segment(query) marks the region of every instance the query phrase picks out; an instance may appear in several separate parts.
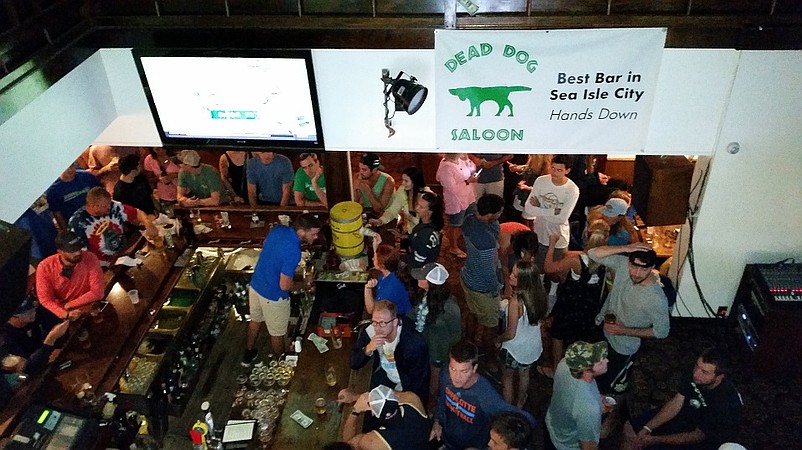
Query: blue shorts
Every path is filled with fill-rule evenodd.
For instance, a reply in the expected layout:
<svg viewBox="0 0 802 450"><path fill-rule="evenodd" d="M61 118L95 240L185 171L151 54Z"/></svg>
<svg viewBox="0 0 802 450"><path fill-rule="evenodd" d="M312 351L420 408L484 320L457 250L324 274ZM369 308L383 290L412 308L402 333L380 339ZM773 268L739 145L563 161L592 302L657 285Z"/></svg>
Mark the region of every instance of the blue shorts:
<svg viewBox="0 0 802 450"><path fill-rule="evenodd" d="M464 221L465 217L476 212L476 203L474 202L469 205L466 209L454 214L447 214L448 222L449 226L454 227L461 227Z"/></svg>

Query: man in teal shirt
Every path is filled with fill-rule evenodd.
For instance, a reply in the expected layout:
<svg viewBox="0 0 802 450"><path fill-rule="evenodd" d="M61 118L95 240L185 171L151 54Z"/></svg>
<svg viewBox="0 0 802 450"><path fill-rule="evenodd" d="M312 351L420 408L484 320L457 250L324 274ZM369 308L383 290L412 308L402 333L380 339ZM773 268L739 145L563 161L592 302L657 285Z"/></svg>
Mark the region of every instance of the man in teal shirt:
<svg viewBox="0 0 802 450"><path fill-rule="evenodd" d="M359 164L359 171L354 182L354 197L356 201L360 203L367 209L372 209L374 216L379 217L390 202L395 189L394 179L388 174L380 170L384 168L381 164L379 156L374 153L366 153Z"/></svg>

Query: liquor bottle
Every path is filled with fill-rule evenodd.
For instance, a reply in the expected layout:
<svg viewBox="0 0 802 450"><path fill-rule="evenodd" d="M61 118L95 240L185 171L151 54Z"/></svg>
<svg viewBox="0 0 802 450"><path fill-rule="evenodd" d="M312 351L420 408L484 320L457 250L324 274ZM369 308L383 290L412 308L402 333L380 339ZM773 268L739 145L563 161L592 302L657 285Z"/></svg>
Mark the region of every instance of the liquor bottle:
<svg viewBox="0 0 802 450"><path fill-rule="evenodd" d="M210 410L210 401L204 401L201 405L202 419L208 428L208 436L213 439L215 437L214 430L214 420L212 414Z"/></svg>

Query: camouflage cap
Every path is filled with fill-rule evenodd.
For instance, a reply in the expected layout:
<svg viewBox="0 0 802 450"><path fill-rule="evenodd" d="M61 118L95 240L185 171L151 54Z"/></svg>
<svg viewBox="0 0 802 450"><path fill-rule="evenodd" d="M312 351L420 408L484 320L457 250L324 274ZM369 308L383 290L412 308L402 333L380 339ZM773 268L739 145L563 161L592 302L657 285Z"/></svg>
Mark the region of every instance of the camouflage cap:
<svg viewBox="0 0 802 450"><path fill-rule="evenodd" d="M607 357L608 349L607 343L603 341L591 344L583 341L579 341L570 345L567 349L565 355L566 363L571 370L578 372L583 370L590 369L598 362Z"/></svg>

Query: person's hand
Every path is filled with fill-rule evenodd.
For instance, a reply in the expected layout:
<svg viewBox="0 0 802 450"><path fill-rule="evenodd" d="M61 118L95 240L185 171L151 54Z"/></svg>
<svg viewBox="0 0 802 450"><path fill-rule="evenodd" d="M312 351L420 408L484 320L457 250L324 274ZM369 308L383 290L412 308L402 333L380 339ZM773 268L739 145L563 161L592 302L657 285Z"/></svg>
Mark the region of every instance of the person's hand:
<svg viewBox="0 0 802 450"><path fill-rule="evenodd" d="M639 242L635 242L637 243L632 243L625 246L625 252L628 253L639 251L647 251L652 250L652 246L650 244Z"/></svg>
<svg viewBox="0 0 802 450"><path fill-rule="evenodd" d="M657 443L657 439L651 435L651 433L644 429L642 429L637 433L635 443L638 448L643 447L648 447L653 445Z"/></svg>
<svg viewBox="0 0 802 450"><path fill-rule="evenodd" d="M356 401L358 396L354 392L346 388L339 391L337 398L337 402L343 404L351 404Z"/></svg>
<svg viewBox="0 0 802 450"><path fill-rule="evenodd" d="M48 345L53 346L57 340L64 336L69 328L70 324L70 320L65 320L60 323L52 328L45 338L44 343Z"/></svg>
<svg viewBox="0 0 802 450"><path fill-rule="evenodd" d="M528 200L531 205L536 207L540 207L540 204L538 199L537 196L533 195L530 195Z"/></svg>
<svg viewBox="0 0 802 450"><path fill-rule="evenodd" d="M159 234L158 230L152 223L148 223L143 233L144 236L149 239L153 239L155 237Z"/></svg>
<svg viewBox="0 0 802 450"><path fill-rule="evenodd" d="M78 320L82 315L82 312L79 310L70 310L72 311L68 311L67 320L72 321Z"/></svg>
<svg viewBox="0 0 802 450"><path fill-rule="evenodd" d="M378 282L379 281L375 278L370 278L366 283L366 288L368 288L372 289L376 287Z"/></svg>
<svg viewBox="0 0 802 450"><path fill-rule="evenodd" d="M372 218L368 220L368 224L371 226L377 226L377 227L382 225L382 223L380 219L379 219Z"/></svg>
<svg viewBox="0 0 802 450"><path fill-rule="evenodd" d="M605 333L612 335L623 335L625 331L625 327L624 327L616 322L612 323L605 322L603 328Z"/></svg>
<svg viewBox="0 0 802 450"><path fill-rule="evenodd" d="M372 354L379 347L387 343L386 337L375 335L366 346L365 349L366 354Z"/></svg>
<svg viewBox="0 0 802 450"><path fill-rule="evenodd" d="M559 241L562 236L560 232L554 232L549 235L549 241L550 245L555 245Z"/></svg>
<svg viewBox="0 0 802 450"><path fill-rule="evenodd" d="M474 173L466 180L466 184L478 183L478 176Z"/></svg>
<svg viewBox="0 0 802 450"><path fill-rule="evenodd" d="M439 422L434 422L432 426L429 438L429 441L436 440L441 440L442 438L442 427Z"/></svg>
<svg viewBox="0 0 802 450"><path fill-rule="evenodd" d="M359 395L355 402L353 406L353 411L359 413L365 412L370 410L369 399L369 394L370 393L366 392L360 395Z"/></svg>
<svg viewBox="0 0 802 450"><path fill-rule="evenodd" d="M319 181L319 179L323 173L322 168L323 167L318 167L318 168L310 177L311 181L314 185L318 185Z"/></svg>
<svg viewBox="0 0 802 450"><path fill-rule="evenodd" d="M605 185L607 184L609 180L609 176L606 175L600 172L598 173L598 177L600 184Z"/></svg>

